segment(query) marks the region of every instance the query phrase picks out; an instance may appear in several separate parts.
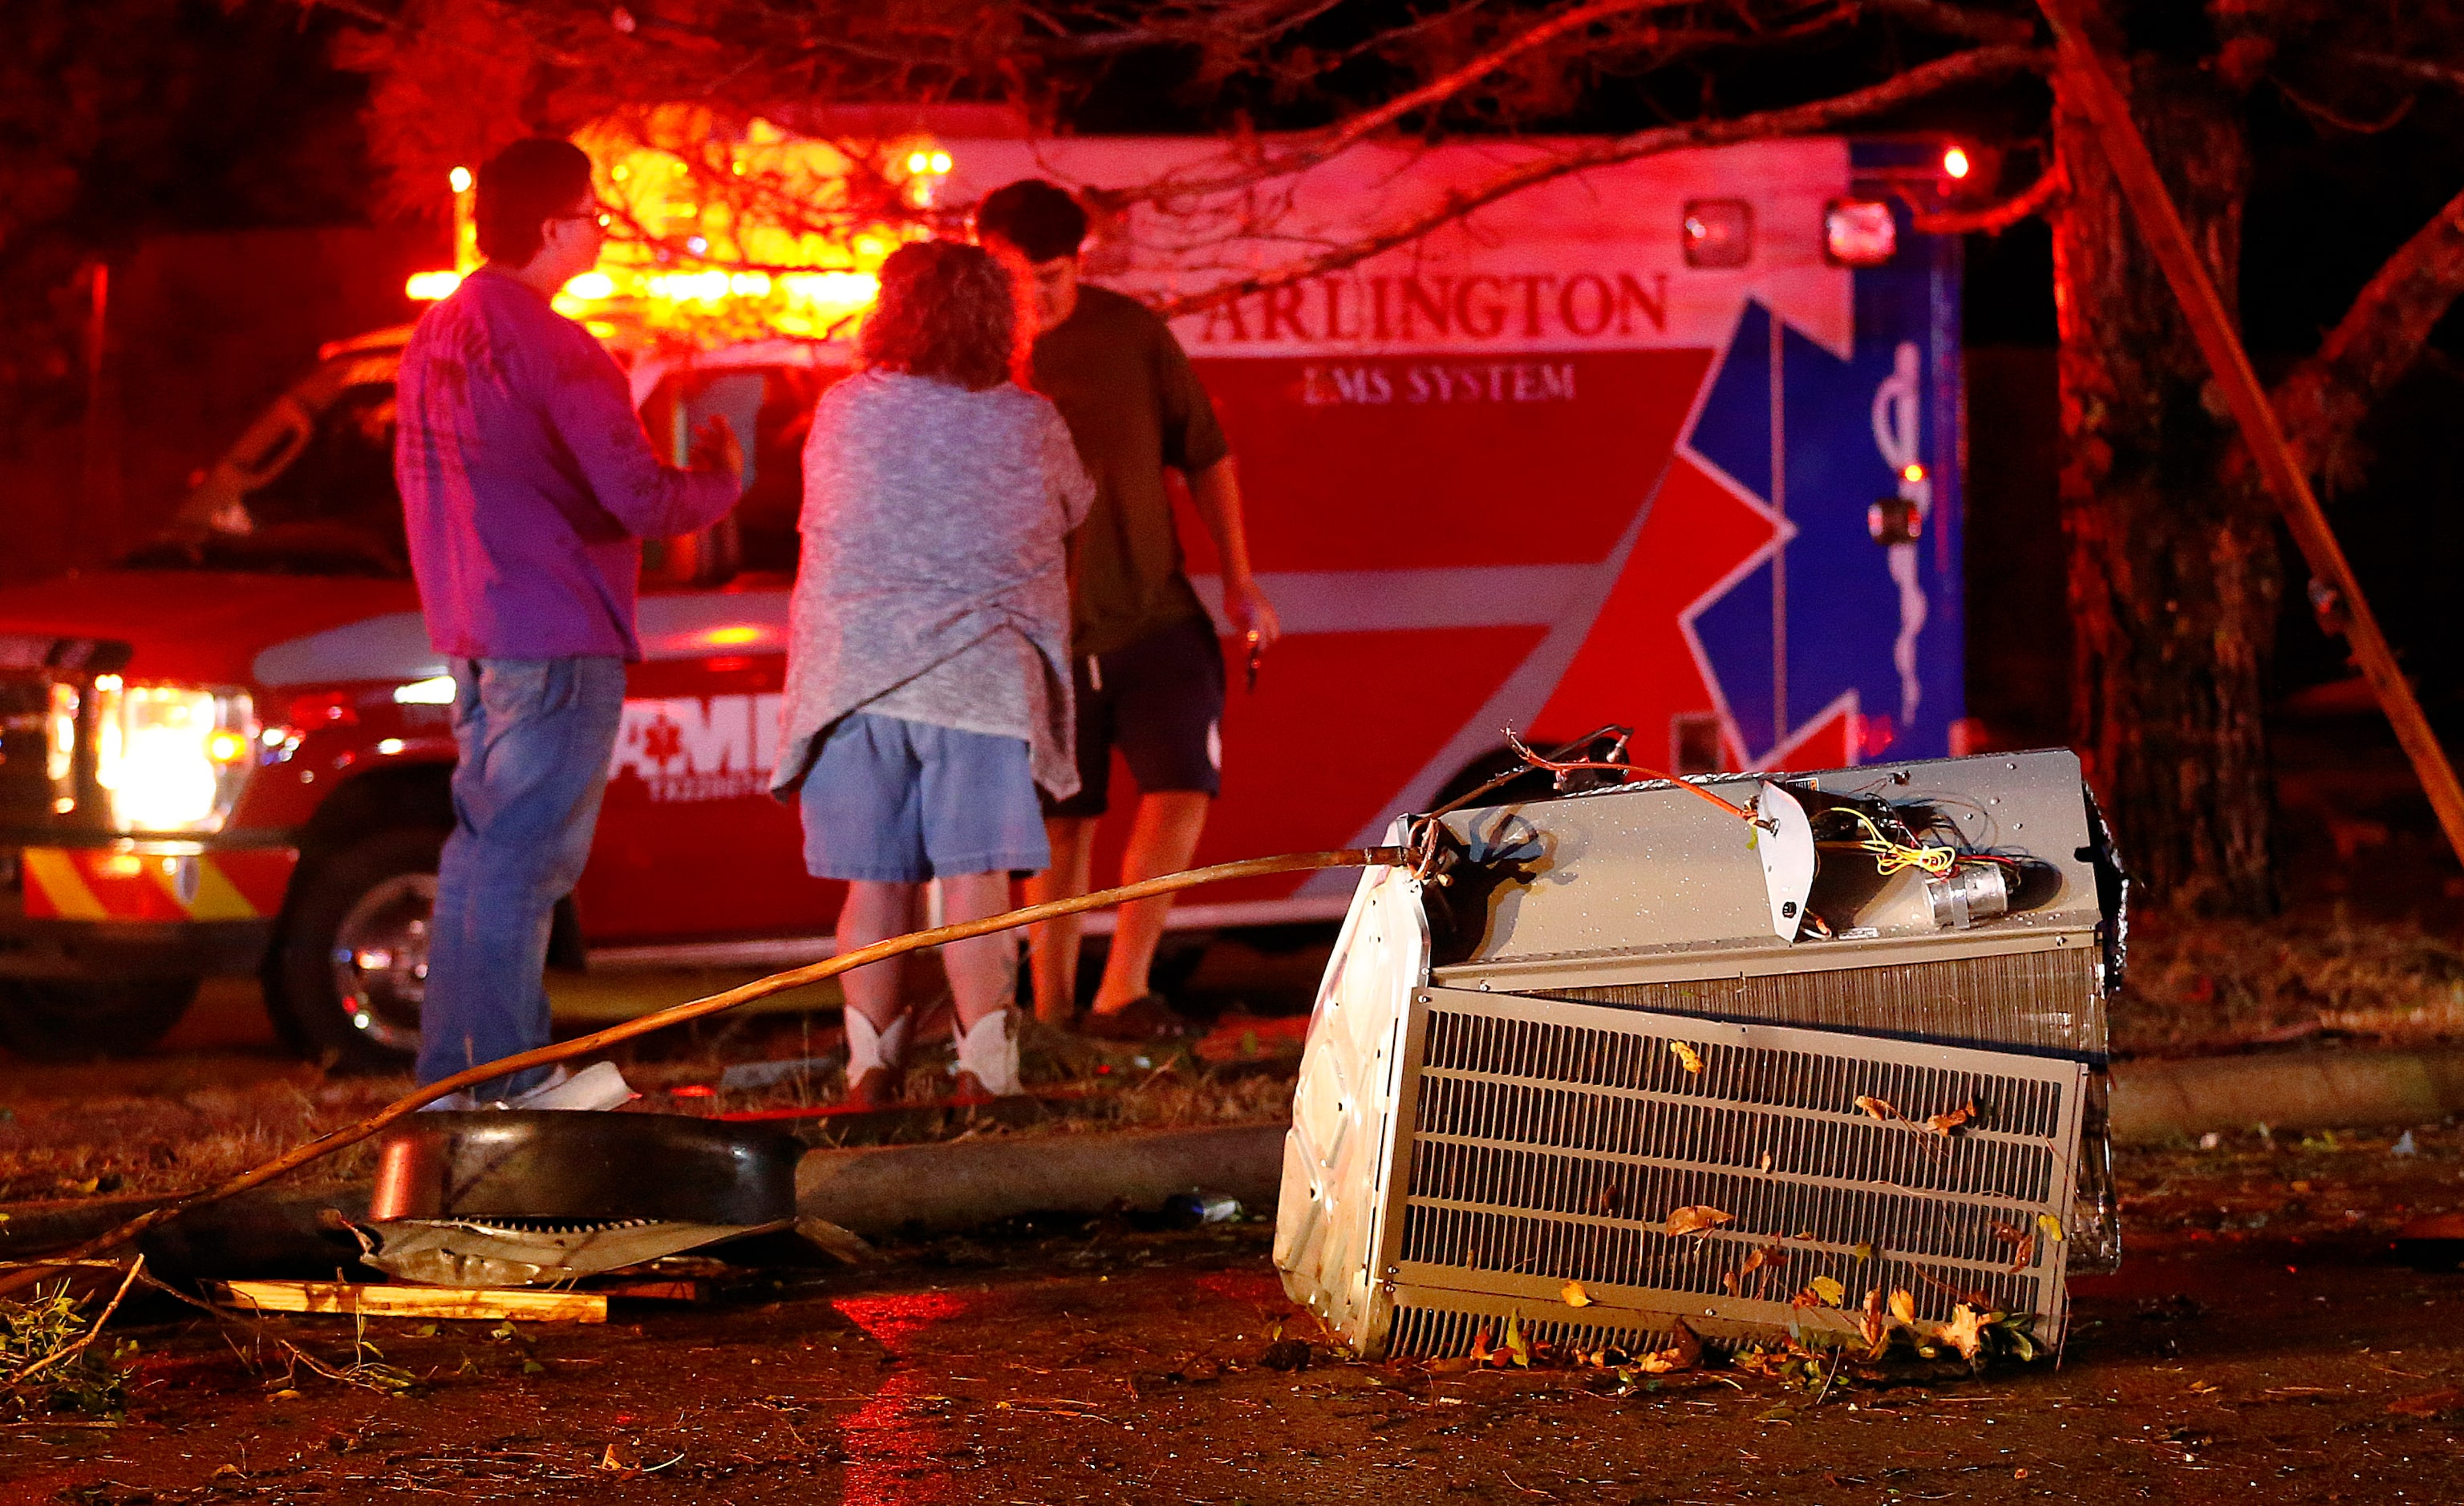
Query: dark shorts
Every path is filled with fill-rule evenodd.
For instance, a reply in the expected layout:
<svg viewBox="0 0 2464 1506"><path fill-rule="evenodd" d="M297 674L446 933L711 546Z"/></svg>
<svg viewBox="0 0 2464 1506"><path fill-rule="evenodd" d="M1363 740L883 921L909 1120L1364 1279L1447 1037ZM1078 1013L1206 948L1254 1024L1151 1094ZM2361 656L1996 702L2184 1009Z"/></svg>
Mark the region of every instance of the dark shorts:
<svg viewBox="0 0 2464 1506"><path fill-rule="evenodd" d="M1073 664L1079 791L1066 800L1045 802L1045 814L1056 817L1095 817L1106 812L1112 752L1118 749L1141 793L1198 792L1211 797L1220 793L1221 720L1225 699L1225 670L1212 622L1199 617L1160 631L1118 650L1092 658L1080 655Z"/></svg>

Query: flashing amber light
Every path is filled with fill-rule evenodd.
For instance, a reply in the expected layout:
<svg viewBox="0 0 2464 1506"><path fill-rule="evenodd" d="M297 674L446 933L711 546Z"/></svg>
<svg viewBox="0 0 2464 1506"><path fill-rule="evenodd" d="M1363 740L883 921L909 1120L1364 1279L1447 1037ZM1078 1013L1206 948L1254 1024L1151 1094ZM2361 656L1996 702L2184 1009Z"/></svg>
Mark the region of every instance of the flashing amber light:
<svg viewBox="0 0 2464 1506"><path fill-rule="evenodd" d="M930 164L931 170L937 174L947 174L951 169L954 163L948 152L935 152L932 156Z"/></svg>
<svg viewBox="0 0 2464 1506"><path fill-rule="evenodd" d="M762 635L760 628L751 625L731 625L715 629L706 634L706 642L715 645L729 645L748 644L759 641Z"/></svg>
<svg viewBox="0 0 2464 1506"><path fill-rule="evenodd" d="M1954 145L1945 151L1942 161L1944 171L1953 180L1962 180L1969 176L1972 165L1969 157L1961 147Z"/></svg>
<svg viewBox="0 0 2464 1506"><path fill-rule="evenodd" d="M606 245L599 269L570 280L552 302L603 340L676 338L705 346L760 337L813 340L844 338L878 294L877 265L909 237L904 226L843 223L822 228L780 222L758 206L706 202L694 167L712 146L717 124L703 110L662 105L641 119L585 126L577 138L606 169L600 195L624 215L625 227ZM830 207L829 219L845 219L845 180L861 165L836 143L794 136L758 119L730 140L723 165L739 180L760 176L784 198ZM955 162L951 153L930 141L909 140L878 164L904 181L903 196L913 207L929 207ZM471 195L459 195L455 204L458 262L465 274L478 264ZM442 296L453 286L439 278L429 296Z"/></svg>
<svg viewBox="0 0 2464 1506"><path fill-rule="evenodd" d="M457 194L468 191L473 186L473 178L470 170L464 166L457 165L451 169L449 175L449 181L451 190Z"/></svg>
<svg viewBox="0 0 2464 1506"><path fill-rule="evenodd" d="M451 295L460 284L461 273L451 271L430 271L412 273L406 282L405 291L409 298L419 301L437 301Z"/></svg>
<svg viewBox="0 0 2464 1506"><path fill-rule="evenodd" d="M248 753L248 739L239 733L229 730L218 730L208 736L206 749L209 758L217 763L226 764L236 762Z"/></svg>
<svg viewBox="0 0 2464 1506"><path fill-rule="evenodd" d="M1925 480L1926 473L1925 467L1920 463L1912 462L1902 468L1900 474L1904 481L1914 482Z"/></svg>

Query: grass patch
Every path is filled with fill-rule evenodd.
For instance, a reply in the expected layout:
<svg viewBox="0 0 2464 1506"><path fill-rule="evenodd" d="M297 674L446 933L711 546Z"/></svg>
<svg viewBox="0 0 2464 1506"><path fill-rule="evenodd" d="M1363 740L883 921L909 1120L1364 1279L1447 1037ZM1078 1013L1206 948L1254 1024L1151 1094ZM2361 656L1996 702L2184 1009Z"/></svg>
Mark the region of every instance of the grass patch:
<svg viewBox="0 0 2464 1506"><path fill-rule="evenodd" d="M2464 945L2413 924L2362 922L2339 908L2272 921L2186 920L2158 914L2133 925L2126 986L2112 1009L2115 1050L2133 1055L2199 1054L2332 1035L2414 1046L2464 1037Z"/></svg>

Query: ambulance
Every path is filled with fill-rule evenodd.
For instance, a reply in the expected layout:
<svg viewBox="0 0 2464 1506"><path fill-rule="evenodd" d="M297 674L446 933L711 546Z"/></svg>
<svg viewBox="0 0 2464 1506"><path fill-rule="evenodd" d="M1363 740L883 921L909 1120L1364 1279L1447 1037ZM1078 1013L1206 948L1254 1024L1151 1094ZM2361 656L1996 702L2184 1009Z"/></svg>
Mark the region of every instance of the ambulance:
<svg viewBox="0 0 2464 1506"><path fill-rule="evenodd" d="M717 527L647 551L640 640L590 863L553 930L557 964L789 964L827 954L839 890L802 872L795 812L771 799L803 434L818 393L850 368L852 328L896 239L1023 175L1101 191L1088 275L1165 308L1213 398L1239 462L1256 566L1287 635L1250 677L1232 642L1221 796L1199 862L1374 842L1397 813L1428 808L1499 769L1508 729L1539 744L1620 727L1632 760L1675 772L1831 766L1962 752L1959 244L1918 229L1965 169L1940 141L1775 141L1618 162L1596 142L1363 145L1258 180L1262 147L1177 139L897 140L874 166L920 215L867 233L838 151L762 123L693 148L639 142L593 154L635 230L559 299L617 353L653 442L677 450L706 415L725 413L749 443L744 501ZM281 1036L303 1054L346 1067L399 1067L416 1046L434 868L451 818L452 683L420 619L389 464L399 328L336 343L210 469L167 535L114 566L0 594L0 1043L43 1058L141 1050L170 1028L208 975L256 974ZM1186 896L1175 924L1203 931L1338 918L1353 880L1330 873L1252 881ZM708 165L801 184L812 216L767 231L693 198ZM1211 607L1221 593L1204 531L1183 516L1191 575ZM1534 165L1573 151L1595 164L1551 176ZM1099 863L1125 836L1116 809Z"/></svg>

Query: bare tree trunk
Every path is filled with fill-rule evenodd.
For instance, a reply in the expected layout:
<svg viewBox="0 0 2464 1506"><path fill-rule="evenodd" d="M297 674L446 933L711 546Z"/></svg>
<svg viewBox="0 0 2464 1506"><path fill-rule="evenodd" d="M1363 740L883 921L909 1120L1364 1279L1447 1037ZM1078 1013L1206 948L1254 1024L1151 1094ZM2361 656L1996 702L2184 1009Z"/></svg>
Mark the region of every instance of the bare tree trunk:
<svg viewBox="0 0 2464 1506"><path fill-rule="evenodd" d="M2202 910L2265 915L2277 905L2270 866L2272 789L2261 718L2265 677L2281 584L2271 510L2241 466L2228 466L2236 440L2189 328L2130 215L2082 109L2057 86L2057 140L2071 196L2054 229L2065 462L2060 481L2074 630L2073 715L2078 744L2132 866L2158 904ZM2133 114L2229 308L2236 303L2239 235L2250 164L2240 102L2193 60L2127 53L2115 21L2132 0L2099 0L2090 31L2131 98Z"/></svg>

